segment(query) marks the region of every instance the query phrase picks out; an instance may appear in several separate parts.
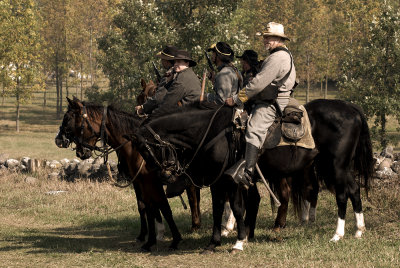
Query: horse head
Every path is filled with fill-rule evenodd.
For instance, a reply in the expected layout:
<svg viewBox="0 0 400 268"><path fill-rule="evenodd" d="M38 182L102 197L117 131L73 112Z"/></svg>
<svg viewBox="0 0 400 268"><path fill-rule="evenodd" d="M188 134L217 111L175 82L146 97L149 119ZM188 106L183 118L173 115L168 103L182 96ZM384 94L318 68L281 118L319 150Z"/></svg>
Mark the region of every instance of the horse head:
<svg viewBox="0 0 400 268"><path fill-rule="evenodd" d="M147 84L143 78L141 80L142 91L137 97L137 104L140 105L144 104L147 100L147 98L152 96L154 95L157 88L157 87L151 79Z"/></svg>
<svg viewBox="0 0 400 268"><path fill-rule="evenodd" d="M76 156L83 160L92 157L92 151L97 148L96 144L100 137L100 128L101 124L96 121L100 121L99 116L100 113L96 111L92 111L89 117L85 103L74 97L73 100L67 98L68 102L68 110L64 115L63 120L55 140L56 145L61 148L67 148L72 142L76 144Z"/></svg>

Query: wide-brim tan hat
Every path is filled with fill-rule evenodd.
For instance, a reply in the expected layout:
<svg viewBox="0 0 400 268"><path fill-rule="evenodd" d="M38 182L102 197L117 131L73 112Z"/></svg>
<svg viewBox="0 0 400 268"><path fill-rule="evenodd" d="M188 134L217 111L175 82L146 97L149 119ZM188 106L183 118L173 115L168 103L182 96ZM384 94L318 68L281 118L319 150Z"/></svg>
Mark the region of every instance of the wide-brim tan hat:
<svg viewBox="0 0 400 268"><path fill-rule="evenodd" d="M257 36L273 36L280 37L286 40L290 41L290 39L285 35L284 30L284 26L281 24L275 22L271 22L267 24L267 27L265 31L259 32L256 33Z"/></svg>

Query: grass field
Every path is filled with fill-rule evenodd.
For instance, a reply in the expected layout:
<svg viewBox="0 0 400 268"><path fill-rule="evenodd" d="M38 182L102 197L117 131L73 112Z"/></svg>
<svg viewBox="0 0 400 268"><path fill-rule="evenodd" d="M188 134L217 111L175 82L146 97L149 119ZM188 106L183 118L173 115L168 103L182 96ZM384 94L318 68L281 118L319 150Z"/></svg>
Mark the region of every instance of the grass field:
<svg viewBox="0 0 400 268"><path fill-rule="evenodd" d="M235 240L235 234L223 240L223 244L214 254L205 256L199 254L210 239L212 222L211 215L211 199L209 189L202 190L201 210L203 227L197 233L190 233L190 213L184 210L177 198L170 200L175 219L184 239L181 243L178 251L169 251L168 246L171 241L171 234L167 232L166 241L160 242L153 249L153 253L140 253L140 244L133 239L138 233L139 221L136 203L131 189L120 189L105 183L96 183L84 181L73 183L47 180L45 174L33 174L39 178L37 184L28 184L23 181L27 174L16 174L2 173L0 177L0 251L1 267L170 267L373 267L400 267L400 216L399 181L374 184L370 202L363 196L366 226L367 230L363 238L358 240L353 237L355 230L354 215L349 204L345 238L336 244L328 242L333 235L336 227L336 207L333 195L325 191L320 193L317 222L309 226L301 226L291 212L288 221L288 226L279 234L272 232L273 217L269 200L264 192L261 204L254 240L249 242L242 253L233 256L229 251ZM46 192L54 190L63 190L67 192L49 196Z"/></svg>
<svg viewBox="0 0 400 268"><path fill-rule="evenodd" d="M225 238L215 254L208 256L198 255L210 240L212 222L210 189L202 190L201 208L203 226L197 233L190 233L190 214L182 206L177 198L170 200L175 220L184 238L178 251L167 251L172 236L167 232L166 241L157 243L152 253L140 253L141 244L135 242L134 237L138 234L139 220L133 189L119 189L108 184L83 181L72 183L48 180L46 170L34 174L0 173L0 267L196 267L385 267L400 267L400 181L383 182L379 180L373 184L369 201L363 196L367 232L359 241L353 237L355 230L354 216L350 203L348 207L345 238L338 243L328 243L336 228L337 213L334 196L326 191L320 193L316 224L302 227L290 212L287 228L278 234L269 229L273 224L275 214L271 212L269 199L264 191L254 240L249 242L242 253L233 256L229 251L235 241L235 235ZM0 110L0 153L6 153L15 158L26 156L44 159L74 158L74 152L56 147L53 141L62 119L55 119L55 104L50 98L47 107L42 106L41 92L36 94L32 104L22 105L20 133L16 133L14 120L15 110L13 99L6 99ZM34 184L28 184L24 181L26 176L34 176L39 180ZM389 126L396 138L396 123L392 120ZM54 190L63 190L67 192L56 195L45 194ZM296 96L304 104L304 95L300 90ZM319 90L311 93L311 99L319 98ZM335 98L335 91L330 91L329 98Z"/></svg>

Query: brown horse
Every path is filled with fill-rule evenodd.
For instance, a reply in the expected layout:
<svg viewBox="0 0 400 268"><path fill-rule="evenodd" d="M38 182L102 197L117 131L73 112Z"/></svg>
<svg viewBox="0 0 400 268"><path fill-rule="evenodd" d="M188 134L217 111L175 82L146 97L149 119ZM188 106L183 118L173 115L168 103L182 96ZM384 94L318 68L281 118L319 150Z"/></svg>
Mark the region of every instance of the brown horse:
<svg viewBox="0 0 400 268"><path fill-rule="evenodd" d="M112 107L105 107L92 104L88 104L77 99L71 100L67 98L69 103L68 110L65 114L59 133L56 138L56 144L60 147L66 147L66 140L73 141L76 145L76 153L79 158L84 159L91 157L93 150L104 150L103 148L96 145L100 139L117 151L118 158L125 164L129 174L133 181L133 185L137 195L137 199L143 202L145 212L147 217L148 235L147 241L142 247L143 250L150 251L151 246L156 243L155 220L156 216L161 212L169 225L173 238L170 248L175 250L182 238L173 219L172 212L164 192L163 187L156 173L147 169L143 159L141 156L124 136L140 126L141 120L133 115L125 112L119 111ZM142 226L141 233L138 238L144 239L146 229ZM140 209L140 201L138 203Z"/></svg>
<svg viewBox="0 0 400 268"><path fill-rule="evenodd" d="M188 197L192 220L192 224L191 231L195 231L199 229L201 225L200 201L200 189L192 185L188 185L186 188L187 197ZM151 79L147 84L144 79L141 79L142 90L137 97L137 105L141 105L146 102L148 98L154 96L157 89L157 86Z"/></svg>

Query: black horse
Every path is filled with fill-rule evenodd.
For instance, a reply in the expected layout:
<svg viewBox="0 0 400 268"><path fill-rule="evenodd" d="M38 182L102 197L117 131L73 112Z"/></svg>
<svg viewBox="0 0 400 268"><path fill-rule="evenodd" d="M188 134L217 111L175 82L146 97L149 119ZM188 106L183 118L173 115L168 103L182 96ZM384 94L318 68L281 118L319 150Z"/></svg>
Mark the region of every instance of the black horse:
<svg viewBox="0 0 400 268"><path fill-rule="evenodd" d="M106 108L98 105L82 102L75 98L71 100L67 98L69 102L68 109L64 116L60 130L54 142L60 147L68 147L70 141L76 143L76 153L79 158L84 159L91 157L93 150L102 150L96 144L100 139L116 150L119 160L122 164L123 169L130 177L135 191L138 204L141 222L141 228L140 233L137 239L143 242L147 233L149 234L147 242L142 246L143 250L149 251L151 246L156 243L155 222L155 218L157 218L157 227L162 228L160 209L164 216L171 230L173 241L170 247L174 249L178 246L181 236L172 217L172 213L161 183L156 173L148 170L143 159L130 143L124 136L140 126L141 120L133 115L118 110L110 106Z"/></svg>
<svg viewBox="0 0 400 268"><path fill-rule="evenodd" d="M232 116L232 109L227 107L209 110L196 107L187 107L177 112L157 118L139 129L134 138L139 150L146 161L161 169L173 168L177 174L182 174L195 184L200 186L210 185L212 194L214 227L212 238L206 250L213 250L220 242L221 229L220 225L225 195L228 195L233 212L237 221L238 237L234 250L241 250L246 237L245 223L243 220L244 204L248 196L259 200L258 193L247 193L240 187L225 177L221 175L229 165L230 144L229 135L225 135L230 127ZM371 143L367 123L362 111L355 105L337 100L316 100L306 105L312 127L312 132L319 154L312 150L290 146L283 146L264 151L258 162L263 173L281 183L283 179L290 177L305 177L300 174L311 167L314 163L319 177L323 178L328 187L335 191L337 200L339 217L337 229L332 241L338 241L344 234L344 222L346 211L346 204L349 197L352 202L356 215L357 227L356 237L360 237L365 229L360 196L360 188L355 179L354 175L362 176L366 186L371 176L373 163ZM249 227L251 220L254 216L247 212L246 223Z"/></svg>

